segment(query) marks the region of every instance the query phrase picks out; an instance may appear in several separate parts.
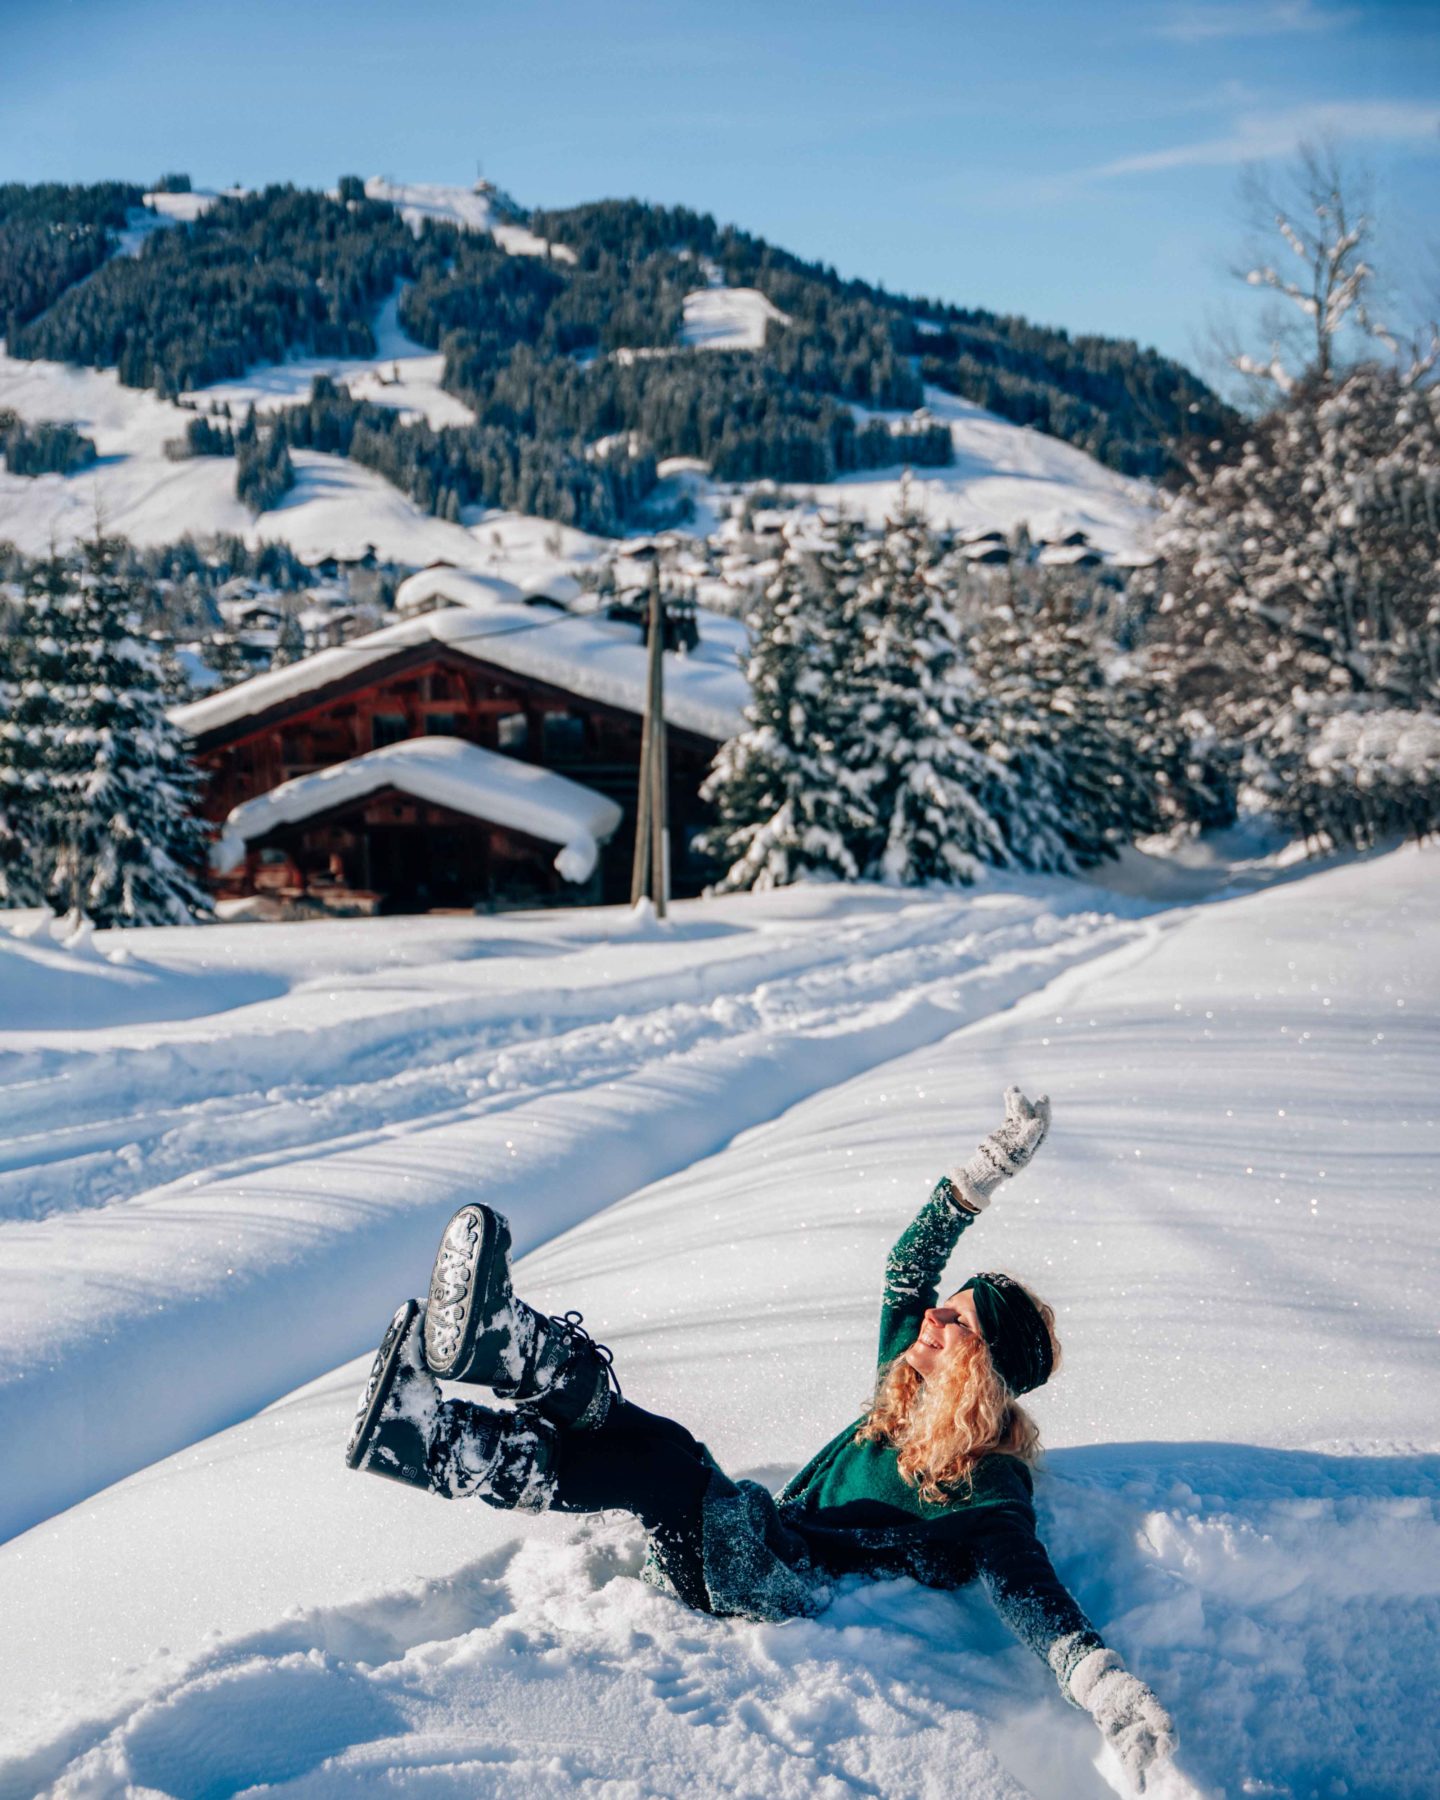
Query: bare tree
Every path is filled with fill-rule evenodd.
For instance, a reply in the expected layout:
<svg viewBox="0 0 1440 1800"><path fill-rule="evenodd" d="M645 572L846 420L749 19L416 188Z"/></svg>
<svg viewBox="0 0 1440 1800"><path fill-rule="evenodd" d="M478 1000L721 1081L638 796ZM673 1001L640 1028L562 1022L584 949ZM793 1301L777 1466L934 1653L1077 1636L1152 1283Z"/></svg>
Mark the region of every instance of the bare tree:
<svg viewBox="0 0 1440 1800"><path fill-rule="evenodd" d="M1375 232L1368 177L1343 165L1334 146L1302 146L1291 170L1278 181L1262 171L1250 170L1241 187L1255 241L1236 273L1249 287L1268 291L1285 304L1269 311L1263 322L1271 343L1266 358L1235 352L1231 363L1242 374L1285 395L1307 378L1328 386L1346 365L1345 343L1354 339L1363 355L1374 358L1377 343L1398 354L1397 340L1371 311L1377 275L1367 256ZM1282 255L1274 261L1277 235Z"/></svg>

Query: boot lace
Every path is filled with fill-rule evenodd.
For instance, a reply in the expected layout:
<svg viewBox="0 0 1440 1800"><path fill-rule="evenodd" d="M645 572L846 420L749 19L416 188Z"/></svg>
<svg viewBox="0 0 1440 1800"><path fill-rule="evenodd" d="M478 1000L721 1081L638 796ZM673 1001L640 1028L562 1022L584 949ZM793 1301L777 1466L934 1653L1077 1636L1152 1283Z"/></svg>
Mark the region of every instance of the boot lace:
<svg viewBox="0 0 1440 1800"><path fill-rule="evenodd" d="M608 1383L617 1401L623 1398L619 1381L613 1367L613 1353L610 1348L595 1341L583 1324L583 1313L573 1310L560 1315L550 1315L550 1321L568 1347L581 1343L589 1346L603 1365Z"/></svg>

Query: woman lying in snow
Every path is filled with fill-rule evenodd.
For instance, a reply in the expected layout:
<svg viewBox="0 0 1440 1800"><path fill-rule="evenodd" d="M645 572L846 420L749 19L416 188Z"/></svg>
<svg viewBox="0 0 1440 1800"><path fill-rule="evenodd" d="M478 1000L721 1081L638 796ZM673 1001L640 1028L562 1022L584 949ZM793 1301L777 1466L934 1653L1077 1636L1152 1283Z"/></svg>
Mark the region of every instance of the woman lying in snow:
<svg viewBox="0 0 1440 1800"><path fill-rule="evenodd" d="M469 1204L453 1217L440 1244L426 1306L410 1300L396 1314L377 1353L346 1455L351 1465L452 1498L474 1496L503 1509L587 1513L619 1508L637 1515L652 1535L648 1575L700 1611L769 1621L818 1612L827 1600L826 1578L845 1574L906 1575L935 1588L957 1588L978 1577L1009 1627L1049 1663L1067 1700L1090 1711L1136 1785L1175 1747L1173 1723L1152 1692L1124 1668L1059 1581L1036 1532L1029 1465L1038 1455L1038 1431L1017 1399L1046 1382L1060 1358L1051 1309L1006 1274L979 1274L937 1305L938 1282L958 1240L1004 1180L1024 1169L1047 1133L1050 1108L1009 1089L1005 1120L964 1166L943 1177L889 1256L882 1304L878 1386L869 1410L826 1445L775 1497L754 1482L730 1480L687 1429L622 1399L607 1349L590 1341L577 1313L547 1319L512 1294L506 1221L488 1208ZM517 1404L512 1412L441 1397L436 1378L478 1385Z"/></svg>

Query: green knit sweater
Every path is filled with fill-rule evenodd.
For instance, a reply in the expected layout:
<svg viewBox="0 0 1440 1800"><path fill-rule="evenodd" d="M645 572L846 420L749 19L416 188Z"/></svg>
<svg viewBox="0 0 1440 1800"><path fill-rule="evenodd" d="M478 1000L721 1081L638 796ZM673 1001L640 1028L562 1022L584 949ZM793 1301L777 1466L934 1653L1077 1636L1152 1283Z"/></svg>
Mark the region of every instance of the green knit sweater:
<svg viewBox="0 0 1440 1800"><path fill-rule="evenodd" d="M1067 1698L1069 1672L1103 1641L1059 1580L1036 1533L1031 1474L1025 1462L1000 1452L985 1456L975 1468L970 1486L939 1505L928 1504L900 1475L895 1449L881 1442L856 1442L857 1419L832 1439L792 1479L777 1498L784 1523L803 1537L811 1557L830 1572L908 1575L930 1586L953 1589L979 1578L1008 1626L1051 1665ZM882 1370L914 1343L922 1315L938 1299L938 1283L961 1235L975 1217L960 1205L949 1179L943 1178L889 1255L881 1312L879 1366Z"/></svg>

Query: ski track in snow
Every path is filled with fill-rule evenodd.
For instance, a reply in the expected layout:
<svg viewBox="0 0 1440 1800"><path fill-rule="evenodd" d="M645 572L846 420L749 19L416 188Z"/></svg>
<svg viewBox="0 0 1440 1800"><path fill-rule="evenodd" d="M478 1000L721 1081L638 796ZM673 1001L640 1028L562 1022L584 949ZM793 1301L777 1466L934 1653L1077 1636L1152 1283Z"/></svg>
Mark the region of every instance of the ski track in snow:
<svg viewBox="0 0 1440 1800"><path fill-rule="evenodd" d="M296 1283L257 1265L270 1300L222 1309L213 1347L191 1333L162 1224L174 1194L147 1194L0 1228L0 1248L60 1230L96 1240L148 1213L166 1304L153 1357L116 1296L69 1372L72 1405L95 1378L97 1334L121 1376L98 1383L89 1436L118 1404L132 1440L147 1407L180 1415L180 1455L140 1445L134 1476L0 1548L15 1731L1 1734L0 1800L196 1800L205 1797L664 1800L683 1794L790 1800L1096 1800L1128 1790L1097 1762L1097 1734L977 1594L940 1595L904 1582L844 1584L822 1618L772 1627L700 1617L638 1582L643 1536L626 1520L524 1519L436 1501L343 1470L337 1450L368 1353L205 1443L185 1401L279 1329L294 1368L327 1366L307 1312L364 1282L367 1343L397 1294L423 1277L439 1215L476 1175L519 1225L519 1287L543 1306L583 1302L639 1402L688 1419L733 1472L776 1483L840 1421L867 1386L880 1258L948 1143L970 1138L1007 1078L1044 1080L1058 1097L1054 1150L982 1220L982 1262L1033 1277L1061 1311L1068 1367L1037 1409L1053 1449L1036 1491L1042 1529L1062 1580L1181 1722L1182 1754L1145 1800L1432 1800L1438 1766L1430 1720L1440 1623L1440 1466L1425 1373L1433 1361L1433 1072L1440 985L1432 859L1407 852L1222 905L1132 918L1096 914L1094 891L1032 901L982 890L945 918L927 902L880 920L821 919L768 945L768 979L731 940L692 943L693 968L649 940L650 990L626 1002L623 1044L607 1043L598 994L570 983L564 1028L519 1004L490 1024L514 1035L481 1048L447 1017L414 1072L416 1112L375 1124L423 1001L357 1048L318 1019L331 1078L363 1067L347 1117L402 1152L380 1172L428 1184L346 1261L354 1219L336 1205L357 1151L326 1139L210 1196L217 1219L282 1198L317 1237ZM114 1051L149 1055L166 1031L147 1025L96 1053L94 1110ZM63 1456L68 1423L34 1366L32 1396ZM265 1041L264 1007L234 1013L235 1046ZM4 1422L12 1466L37 1471L41 1449ZM486 1085L513 1058L514 1090Z"/></svg>
<svg viewBox="0 0 1440 1800"><path fill-rule="evenodd" d="M1046 902L1007 894L909 907L879 926L838 927L697 968L686 962L632 979L572 979L568 997L584 1022L556 1031L564 992L546 992L546 1014L507 1018L514 996L414 1003L374 1016L374 995L358 983L306 1028L275 1032L297 1002L258 1007L247 1054L243 1011L203 1036L186 1027L181 1046L110 1047L76 1070L50 1050L12 1070L14 1117L41 1122L53 1093L51 1130L17 1146L10 1205L40 1214L78 1193L97 1203L1 1223L0 1424L12 1455L42 1471L23 1489L0 1496L0 1531L10 1536L155 1460L226 1426L356 1351L392 1294L396 1266L420 1266L443 1216L478 1190L512 1216L519 1250L697 1158L812 1092L1014 1001L1063 970L1162 927L1093 911L1094 891L1079 886ZM318 1048L324 1075L290 1087L249 1085L262 1067L268 1083L313 1063ZM107 1395L99 1405L91 1377L95 1334L106 1338ZM500 1012L492 1042L473 1048L480 1019ZM242 1090L224 1101L206 1097L228 1080ZM643 946L648 961L667 957L664 942Z"/></svg>
<svg viewBox="0 0 1440 1800"><path fill-rule="evenodd" d="M1114 921L1088 911L1061 926L1050 913L965 931L953 902L907 909L901 920L843 928L821 942L813 935L657 980L653 973L554 990L519 1012L505 989L375 1011L375 986L355 984L351 1019L275 1030L275 1008L258 1008L253 1031L231 1014L225 1031L94 1051L19 1051L0 1058L0 1220L39 1219L62 1210L113 1204L186 1177L225 1178L265 1166L273 1155L340 1146L359 1134L509 1107L568 1082L619 1079L659 1056L673 1056L747 1032L813 1031L910 989L973 972L1003 956L1042 946L1047 930L1077 938L1088 955L1105 946ZM667 999L667 986L691 990L685 999Z"/></svg>

